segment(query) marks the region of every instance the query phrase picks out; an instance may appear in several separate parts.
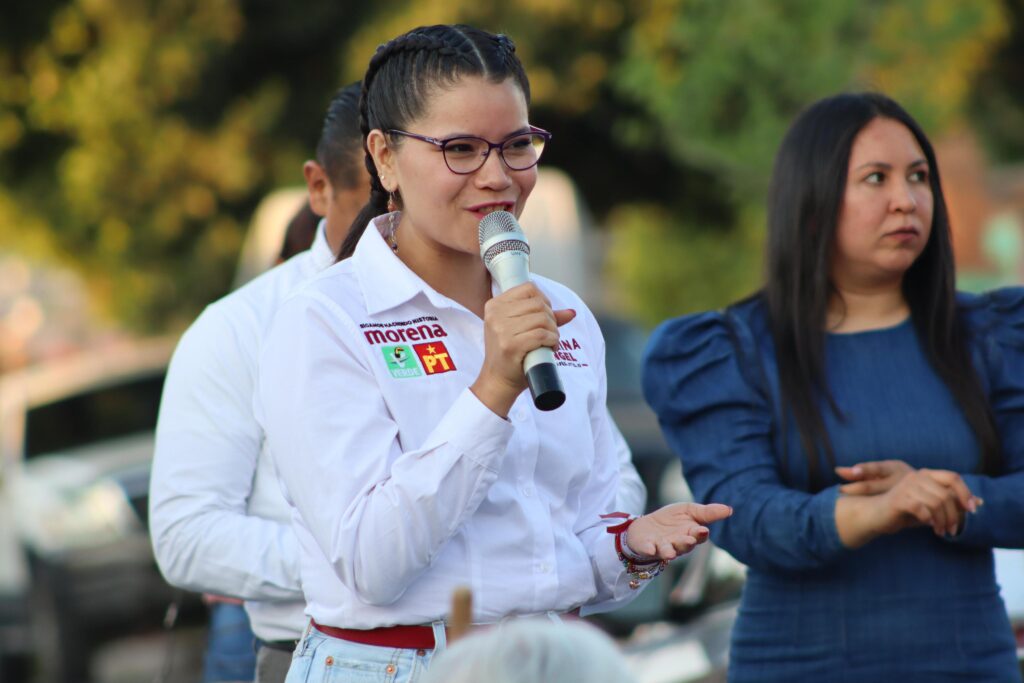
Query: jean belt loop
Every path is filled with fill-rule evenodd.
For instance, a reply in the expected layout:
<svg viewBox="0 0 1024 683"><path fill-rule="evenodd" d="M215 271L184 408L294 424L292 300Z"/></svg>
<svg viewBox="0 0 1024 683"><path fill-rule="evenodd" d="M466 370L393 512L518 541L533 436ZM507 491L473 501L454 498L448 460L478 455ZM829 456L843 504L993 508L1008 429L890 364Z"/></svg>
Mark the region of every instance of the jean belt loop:
<svg viewBox="0 0 1024 683"><path fill-rule="evenodd" d="M435 654L439 653L445 650L447 646L446 624L443 620L433 621L431 625L433 632L435 644L434 651Z"/></svg>
<svg viewBox="0 0 1024 683"><path fill-rule="evenodd" d="M557 612L548 610L546 614L549 619L556 624L562 624L563 622L562 618Z"/></svg>

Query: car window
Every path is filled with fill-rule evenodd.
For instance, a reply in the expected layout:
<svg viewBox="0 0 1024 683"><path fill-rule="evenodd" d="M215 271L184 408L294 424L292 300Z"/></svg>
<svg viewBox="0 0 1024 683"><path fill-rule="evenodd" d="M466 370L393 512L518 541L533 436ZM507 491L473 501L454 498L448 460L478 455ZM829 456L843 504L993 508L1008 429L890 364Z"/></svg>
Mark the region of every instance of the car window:
<svg viewBox="0 0 1024 683"><path fill-rule="evenodd" d="M77 394L30 410L26 418L25 457L30 458L44 454L82 447L106 440L155 429L165 372L155 374Z"/></svg>

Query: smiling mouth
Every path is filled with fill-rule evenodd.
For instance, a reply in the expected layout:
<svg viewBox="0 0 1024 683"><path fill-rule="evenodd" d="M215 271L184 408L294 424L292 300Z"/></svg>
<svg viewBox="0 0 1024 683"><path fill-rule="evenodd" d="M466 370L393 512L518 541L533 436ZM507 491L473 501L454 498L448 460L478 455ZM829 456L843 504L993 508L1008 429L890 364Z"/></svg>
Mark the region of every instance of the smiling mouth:
<svg viewBox="0 0 1024 683"><path fill-rule="evenodd" d="M488 214L497 211L506 211L511 210L513 204L494 204L470 209L473 213Z"/></svg>

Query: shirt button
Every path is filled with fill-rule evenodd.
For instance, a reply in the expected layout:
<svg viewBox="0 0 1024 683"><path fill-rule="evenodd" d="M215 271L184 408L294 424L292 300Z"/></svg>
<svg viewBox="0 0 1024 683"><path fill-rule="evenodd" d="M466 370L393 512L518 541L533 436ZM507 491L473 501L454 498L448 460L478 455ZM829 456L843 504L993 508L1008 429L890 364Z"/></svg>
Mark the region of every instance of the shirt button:
<svg viewBox="0 0 1024 683"><path fill-rule="evenodd" d="M543 573L547 573L549 572L551 568L549 564L547 563L541 563L538 565L538 569Z"/></svg>
<svg viewBox="0 0 1024 683"><path fill-rule="evenodd" d="M532 487L528 486L523 486L522 491L523 495L527 497L531 497L533 495L533 491Z"/></svg>

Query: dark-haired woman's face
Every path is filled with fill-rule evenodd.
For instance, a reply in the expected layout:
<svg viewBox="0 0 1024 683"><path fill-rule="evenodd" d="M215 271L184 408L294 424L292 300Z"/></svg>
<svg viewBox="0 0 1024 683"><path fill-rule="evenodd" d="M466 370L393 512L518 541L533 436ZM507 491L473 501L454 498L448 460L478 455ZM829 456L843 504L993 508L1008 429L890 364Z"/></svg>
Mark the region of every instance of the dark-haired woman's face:
<svg viewBox="0 0 1024 683"><path fill-rule="evenodd" d="M473 173L461 175L450 172L439 147L407 137L394 154L390 176L396 181L402 198L403 212L399 233L399 244L415 240L435 252L453 251L478 255L478 224L482 217L492 210L508 210L518 217L537 180L537 167L522 171L513 171L502 161L496 149L491 151L484 165ZM466 77L450 88L439 89L432 95L424 114L407 126L408 132L441 139L463 136L475 136L497 143L516 133L528 131L528 112L524 95L512 78L497 84L478 77Z"/></svg>
<svg viewBox="0 0 1024 683"><path fill-rule="evenodd" d="M899 281L925 248L931 232L933 209L933 197L929 180L930 171L924 154L910 130L896 120L878 117L867 124L854 139L849 160L846 187L837 225L831 269L831 279L840 289L870 287Z"/></svg>

